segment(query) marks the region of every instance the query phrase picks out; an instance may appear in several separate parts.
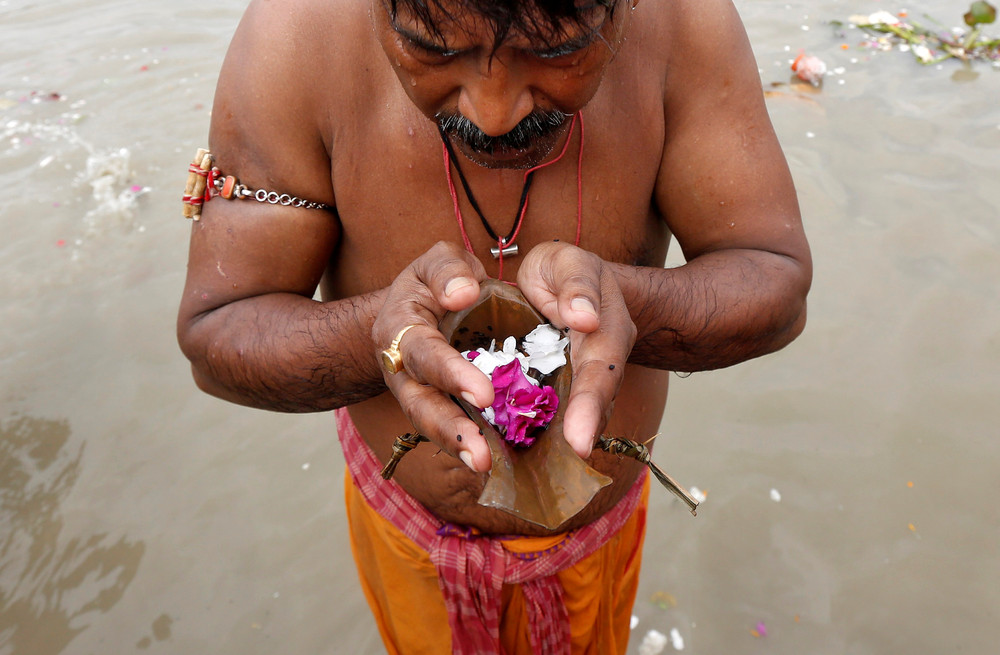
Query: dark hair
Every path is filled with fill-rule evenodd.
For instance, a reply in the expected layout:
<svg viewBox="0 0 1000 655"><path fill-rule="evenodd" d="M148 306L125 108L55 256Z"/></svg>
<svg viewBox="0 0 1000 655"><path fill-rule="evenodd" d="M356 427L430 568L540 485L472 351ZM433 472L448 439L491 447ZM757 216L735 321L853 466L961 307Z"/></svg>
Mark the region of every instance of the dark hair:
<svg viewBox="0 0 1000 655"><path fill-rule="evenodd" d="M548 45L565 33L568 27L586 26L587 10L603 6L611 15L620 0L594 0L578 7L576 0L453 0L452 5L457 8L450 10L444 6L443 0L388 0L390 15L394 20L400 7L410 13L437 38L442 36L435 16L453 20L463 13L474 14L486 20L494 34L492 47L495 52L512 32L520 34L533 41Z"/></svg>

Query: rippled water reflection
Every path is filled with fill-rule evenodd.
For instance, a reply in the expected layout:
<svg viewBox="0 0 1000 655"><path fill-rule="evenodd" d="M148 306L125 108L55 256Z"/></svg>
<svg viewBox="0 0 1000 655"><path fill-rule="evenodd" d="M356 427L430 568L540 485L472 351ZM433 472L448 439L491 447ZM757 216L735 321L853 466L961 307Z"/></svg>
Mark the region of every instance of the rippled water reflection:
<svg viewBox="0 0 1000 655"><path fill-rule="evenodd" d="M144 552L144 545L121 537L116 539L105 533L65 533L61 504L76 484L83 455L83 447L72 448L68 423L20 416L0 424L0 523L5 528L0 539L0 569L5 583L0 590L0 642L12 648L11 652L44 655L61 653L75 636L89 627L95 614L109 611L121 598L125 589L135 576Z"/></svg>

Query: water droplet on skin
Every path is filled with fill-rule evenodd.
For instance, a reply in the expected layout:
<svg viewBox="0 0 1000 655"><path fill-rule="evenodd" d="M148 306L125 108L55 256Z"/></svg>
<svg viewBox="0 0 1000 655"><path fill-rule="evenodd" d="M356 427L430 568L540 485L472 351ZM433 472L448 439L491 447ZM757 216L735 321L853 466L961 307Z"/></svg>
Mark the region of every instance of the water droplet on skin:
<svg viewBox="0 0 1000 655"><path fill-rule="evenodd" d="M407 133L410 137L414 136L414 131L412 127L413 126L408 126L407 129Z"/></svg>

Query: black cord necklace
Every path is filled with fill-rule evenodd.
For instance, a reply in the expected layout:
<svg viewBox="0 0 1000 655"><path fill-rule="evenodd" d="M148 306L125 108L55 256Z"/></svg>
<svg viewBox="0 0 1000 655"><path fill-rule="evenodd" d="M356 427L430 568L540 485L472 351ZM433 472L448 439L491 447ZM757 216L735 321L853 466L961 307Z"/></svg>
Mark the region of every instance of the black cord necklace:
<svg viewBox="0 0 1000 655"><path fill-rule="evenodd" d="M530 171L526 174L514 222L506 237L501 238L492 227L481 210L473 194L466 178L460 166L452 145L444 129L439 125L439 133L448 152L449 157L457 172L462 185L470 204L478 215L484 228L489 236L498 244L498 248L494 249L494 256L498 257L502 248L503 254L508 256L518 254L516 244L508 247L507 245L518 231L525 216L525 208L528 198L535 171Z"/></svg>

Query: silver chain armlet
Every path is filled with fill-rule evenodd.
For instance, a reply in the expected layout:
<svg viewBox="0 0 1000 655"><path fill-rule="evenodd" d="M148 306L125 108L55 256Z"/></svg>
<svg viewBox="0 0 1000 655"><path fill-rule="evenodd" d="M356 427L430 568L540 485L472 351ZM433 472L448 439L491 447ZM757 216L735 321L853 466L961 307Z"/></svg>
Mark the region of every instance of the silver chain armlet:
<svg viewBox="0 0 1000 655"><path fill-rule="evenodd" d="M226 199L251 199L262 203L297 208L329 210L334 209L330 205L262 189L252 189L241 183L233 175L224 175L214 164L214 156L205 149L199 149L189 167L189 173L183 197L183 216L196 221L200 220L202 205L217 196Z"/></svg>

